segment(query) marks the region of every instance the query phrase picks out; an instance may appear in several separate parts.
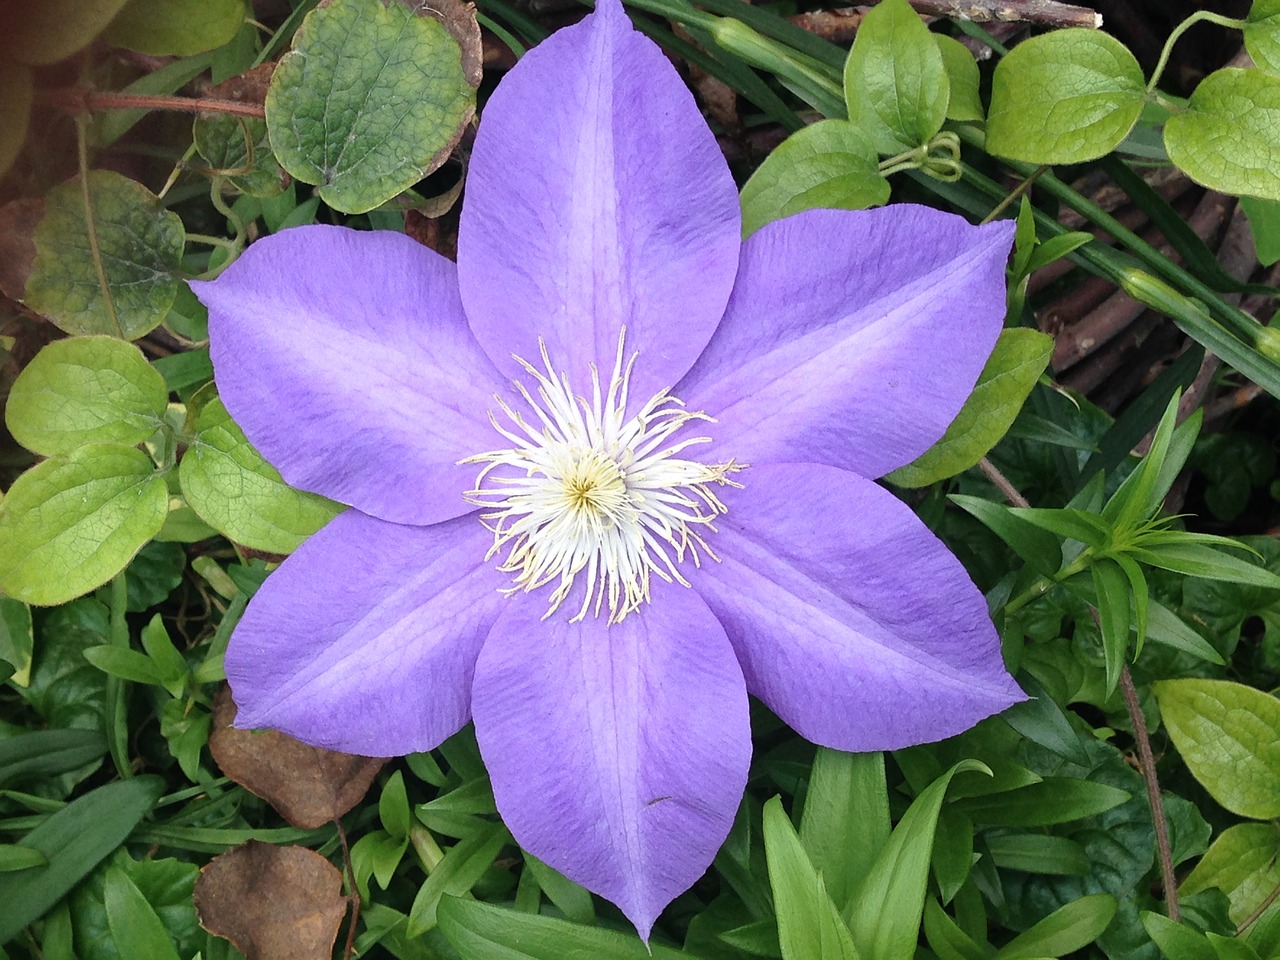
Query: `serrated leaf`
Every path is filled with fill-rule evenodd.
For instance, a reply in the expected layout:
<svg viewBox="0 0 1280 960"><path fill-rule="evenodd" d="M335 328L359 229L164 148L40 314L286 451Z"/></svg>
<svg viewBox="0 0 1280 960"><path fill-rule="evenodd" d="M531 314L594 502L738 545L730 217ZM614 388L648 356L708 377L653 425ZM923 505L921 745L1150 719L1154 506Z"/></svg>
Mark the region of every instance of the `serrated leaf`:
<svg viewBox="0 0 1280 960"><path fill-rule="evenodd" d="M1244 194L1280 201L1280 78L1255 69L1223 68L1205 77L1192 93L1186 110L1171 117L1165 124L1165 143L1171 161L1196 181L1212 189L1237 195Z"/></svg>
<svg viewBox="0 0 1280 960"><path fill-rule="evenodd" d="M846 120L828 119L804 128L788 137L764 161L742 188L743 236L748 236L771 221L813 208L862 209L884 204L890 196L890 185L879 172L877 152L867 134Z"/></svg>
<svg viewBox="0 0 1280 960"><path fill-rule="evenodd" d="M1257 67L1272 74L1280 75L1280 0L1254 0L1250 8L1243 34L1244 41L1247 51Z"/></svg>
<svg viewBox="0 0 1280 960"><path fill-rule="evenodd" d="M1037 164L1075 163L1103 156L1124 140L1141 113L1146 96L1143 71L1133 54L1118 40L1100 31L1080 27L1055 31L1022 42L999 62L993 76L991 102L988 114L986 148L994 154Z"/></svg>
<svg viewBox="0 0 1280 960"><path fill-rule="evenodd" d="M958 121L982 121L984 117L983 108L979 93L980 77L979 69L972 53L959 41L943 34L933 34L941 54L949 85L949 97L945 118Z"/></svg>
<svg viewBox="0 0 1280 960"><path fill-rule="evenodd" d="M779 938L783 960L805 960L816 957L838 960L858 960L859 956L847 927L826 889L823 879L809 859L778 798L774 797L763 806L763 828L770 883L773 891Z"/></svg>
<svg viewBox="0 0 1280 960"><path fill-rule="evenodd" d="M15 60L7 59L0 62L0 176L4 175L14 163L26 138L33 94L33 81L30 69Z"/></svg>
<svg viewBox="0 0 1280 960"><path fill-rule="evenodd" d="M280 164L296 179L319 185L319 196L332 207L347 213L366 212L406 189L442 164L474 113L475 90L465 78L459 46L443 25L420 9L397 2L384 4L376 0L337 0L308 14L295 37L292 51L282 58L273 76L266 100L266 116L272 145Z"/></svg>
<svg viewBox="0 0 1280 960"><path fill-rule="evenodd" d="M154 56L189 56L220 47L232 39L246 18L245 0L130 0L104 33L104 38L114 45Z"/></svg>
<svg viewBox="0 0 1280 960"><path fill-rule="evenodd" d="M96 258L88 230L80 179L57 186L46 197L45 214L33 233L36 253L26 287L26 304L49 319L70 334L103 334L133 340L150 331L166 317L181 284L178 276L186 235L179 216L161 206L157 197L137 182L111 171L97 170L88 173L88 188L97 248ZM110 297L104 296L103 279Z"/></svg>
<svg viewBox="0 0 1280 960"><path fill-rule="evenodd" d="M47 456L63 454L90 443L138 444L155 433L167 408L168 393L163 379L135 346L110 337L98 336L57 340L43 348L14 381L5 413L6 425L19 443L36 453Z"/></svg>
<svg viewBox="0 0 1280 960"><path fill-rule="evenodd" d="M80 447L68 455L46 460L19 476L0 505L0 588L24 602L40 605L61 604L97 587L121 571L144 544L158 532L168 510L168 495L163 478L157 474L150 459L138 449L102 444Z"/></svg>
<svg viewBox="0 0 1280 960"><path fill-rule="evenodd" d="M948 77L939 47L932 34L906 0L884 0L865 14L844 68L844 88L850 122L865 131L881 154L894 154L926 144L939 131L946 116L949 96Z"/></svg>
<svg viewBox="0 0 1280 960"><path fill-rule="evenodd" d="M1230 919L1238 924L1243 922L1280 883L1280 832L1274 823L1246 823L1229 826L1213 842L1202 858L1180 886L1179 895L1190 896L1210 888L1221 889L1230 899Z"/></svg>
<svg viewBox="0 0 1280 960"><path fill-rule="evenodd" d="M941 439L914 461L888 474L889 482L908 487L924 486L961 472L975 465L1006 433L1052 356L1053 338L1037 331L1021 328L1002 332L970 396Z"/></svg>
<svg viewBox="0 0 1280 960"><path fill-rule="evenodd" d="M228 179L242 193L258 198L273 197L284 189L283 173L271 149L265 120L224 114L203 114L193 122L193 139L197 150L211 168Z"/></svg>
<svg viewBox="0 0 1280 960"><path fill-rule="evenodd" d="M1280 701L1270 694L1239 683L1220 680L1184 679L1158 682L1153 686L1167 730L1190 772L1221 805L1242 816L1266 820L1280 815Z"/></svg>
<svg viewBox="0 0 1280 960"><path fill-rule="evenodd" d="M277 553L290 553L340 511L341 506L317 495L300 491L286 485L277 471L258 454L228 414L220 399L213 399L201 410L198 429L180 464L180 480L185 500L203 520L235 542L257 549Z"/></svg>

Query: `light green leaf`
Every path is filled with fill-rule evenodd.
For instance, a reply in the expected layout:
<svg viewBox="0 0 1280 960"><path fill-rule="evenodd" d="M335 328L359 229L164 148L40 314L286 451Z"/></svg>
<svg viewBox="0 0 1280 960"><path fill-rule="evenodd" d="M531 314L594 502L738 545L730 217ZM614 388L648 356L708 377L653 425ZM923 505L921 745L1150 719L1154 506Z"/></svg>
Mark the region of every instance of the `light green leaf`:
<svg viewBox="0 0 1280 960"><path fill-rule="evenodd" d="M946 116L949 97L948 77L941 52L932 34L906 0L884 0L868 11L858 31L844 69L844 88L850 122L869 134L876 148L883 154L894 154L926 144L939 131Z"/></svg>
<svg viewBox="0 0 1280 960"><path fill-rule="evenodd" d="M48 861L44 854L27 846L8 844L0 844L0 873L13 872L33 867L38 867L46 865Z"/></svg>
<svg viewBox="0 0 1280 960"><path fill-rule="evenodd" d="M1098 559L1090 567L1095 594L1105 660L1106 690L1108 694L1115 689L1128 652L1130 628L1130 610L1131 602L1129 581L1122 569L1111 559Z"/></svg>
<svg viewBox="0 0 1280 960"><path fill-rule="evenodd" d="M1280 0L1254 0L1248 13L1247 24L1243 32L1244 43L1249 54L1258 68L1272 74L1280 75Z"/></svg>
<svg viewBox="0 0 1280 960"><path fill-rule="evenodd" d="M113 866L108 869L104 879L104 905L111 937L121 957L141 956L153 960L180 960L163 922L138 887L120 867Z"/></svg>
<svg viewBox="0 0 1280 960"><path fill-rule="evenodd" d="M858 960L859 956L848 929L826 889L824 881L807 855L778 798L774 797L763 806L763 828L769 876L774 897L779 939L783 960L807 960L818 957L834 960Z"/></svg>
<svg viewBox="0 0 1280 960"><path fill-rule="evenodd" d="M1141 923L1167 960L1218 960L1217 954L1204 934L1187 924L1183 924L1151 911L1141 911Z"/></svg>
<svg viewBox="0 0 1280 960"><path fill-rule="evenodd" d="M32 663L34 642L32 618L30 609L25 603L6 597L0 597L0 658L13 666L15 671L8 681L22 687L29 686Z"/></svg>
<svg viewBox="0 0 1280 960"><path fill-rule="evenodd" d="M945 118L957 121L982 121L984 117L983 108L979 94L980 73L973 55L960 41L943 34L933 34L940 50L949 83L949 98Z"/></svg>
<svg viewBox="0 0 1280 960"><path fill-rule="evenodd" d="M245 0L130 0L104 33L104 38L114 45L154 56L187 56L215 49L230 41L243 23L246 15Z"/></svg>
<svg viewBox="0 0 1280 960"><path fill-rule="evenodd" d="M448 849L444 857L434 868L418 891L409 913L408 935L416 936L436 926L441 898L445 895L459 896L470 891L492 864L502 847L511 841L510 835L502 823L486 823L482 832L461 840Z"/></svg>
<svg viewBox="0 0 1280 960"><path fill-rule="evenodd" d="M1003 331L970 396L941 439L914 461L888 475L889 481L899 486L920 487L957 474L975 465L1006 433L1053 355L1053 338L1037 331L1021 328Z"/></svg>
<svg viewBox="0 0 1280 960"><path fill-rule="evenodd" d="M1240 203L1248 219L1254 238L1258 261L1264 266L1271 266L1280 260L1280 201L1245 196L1240 198Z"/></svg>
<svg viewBox="0 0 1280 960"><path fill-rule="evenodd" d="M408 838L412 822L412 818L402 773L396 770L383 787L379 801L379 812L382 825L389 835L399 840Z"/></svg>
<svg viewBox="0 0 1280 960"><path fill-rule="evenodd" d="M992 960L1032 960L1043 957L1061 957L1083 949L1097 939L1109 925L1117 910L1117 900L1109 894L1101 893L1082 897L1063 906L1022 933L996 952Z"/></svg>
<svg viewBox="0 0 1280 960"><path fill-rule="evenodd" d="M1002 869L1011 869L1029 873L1068 876L1085 876L1091 871L1091 864L1081 844L1071 838L1053 836L1040 833L1030 834L993 833L987 837L986 846L993 862Z"/></svg>
<svg viewBox="0 0 1280 960"><path fill-rule="evenodd" d="M985 147L994 154L1037 164L1074 163L1103 156L1123 140L1138 119L1146 97L1143 71L1134 56L1120 41L1095 29L1075 28L1054 31L1020 43L1000 61L994 73Z"/></svg>
<svg viewBox="0 0 1280 960"><path fill-rule="evenodd" d="M5 59L0 61L0 177L7 172L18 156L26 137L33 94L33 81L30 69L16 60Z"/></svg>
<svg viewBox="0 0 1280 960"><path fill-rule="evenodd" d="M200 412L198 429L180 464L181 489L188 504L205 521L232 540L255 549L278 553L290 553L342 509L330 500L289 487L274 468L260 456L228 414L220 399L213 399Z"/></svg>
<svg viewBox="0 0 1280 960"><path fill-rule="evenodd" d="M84 650L84 656L87 661L111 676L132 682L159 686L163 684L164 678L162 671L147 655L132 649L117 647L110 645L100 645Z"/></svg>
<svg viewBox="0 0 1280 960"><path fill-rule="evenodd" d="M180 282L178 276L186 235L178 215L162 207L157 197L138 183L112 171L96 170L88 173L88 188L97 245L97 258L90 240L80 179L60 185L46 196L45 215L33 233L36 253L26 287L26 304L70 334L104 334L134 340L150 331L164 319L176 296ZM110 296L103 296L103 280Z"/></svg>
<svg viewBox="0 0 1280 960"><path fill-rule="evenodd" d="M48 459L19 476L0 505L0 587L18 600L39 605L61 604L100 585L122 570L138 550L160 530L169 506L165 484L146 455L134 448L103 444L80 447L67 456Z"/></svg>
<svg viewBox="0 0 1280 960"><path fill-rule="evenodd" d="M879 752L852 753L819 747L813 765L799 831L800 839L815 869L821 874L832 901L841 909L847 904L849 893L870 867L890 835L889 803L883 754Z"/></svg>
<svg viewBox="0 0 1280 960"><path fill-rule="evenodd" d="M1161 568L1188 575L1270 589L1280 589L1280 577L1264 567L1203 544L1174 542L1135 548L1129 552L1135 559Z"/></svg>
<svg viewBox="0 0 1280 960"><path fill-rule="evenodd" d="M193 122L193 138L197 150L212 170L226 176L237 189L250 196L262 198L275 196L284 189L284 175L271 149L265 120L224 114L203 114Z"/></svg>
<svg viewBox="0 0 1280 960"><path fill-rule="evenodd" d="M47 456L67 453L85 444L105 442L134 446L151 436L159 427L169 399L163 378L150 365L135 346L107 336L57 340L43 348L14 381L5 413L6 424L17 441L34 452Z"/></svg>
<svg viewBox="0 0 1280 960"><path fill-rule="evenodd" d="M319 185L319 196L334 208L349 213L367 212L421 179L444 162L474 113L475 89L464 74L460 47L440 22L406 4L376 0L335 0L307 15L295 37L293 50L279 61L266 98L267 121L272 145L280 164L296 179Z"/></svg>
<svg viewBox="0 0 1280 960"><path fill-rule="evenodd" d="M1106 784L1063 777L1049 777L1041 781L1000 793L957 800L956 805L980 824L1017 827L1046 826L1068 822L1103 813L1127 801L1130 796L1128 792Z"/></svg>
<svg viewBox="0 0 1280 960"><path fill-rule="evenodd" d="M1062 551L1060 543L1053 533L1017 516L1006 506L981 497L953 494L948 498L976 518L995 533L1034 570L1044 576L1051 577L1059 570L1062 560Z"/></svg>
<svg viewBox="0 0 1280 960"><path fill-rule="evenodd" d="M832 119L818 122L791 135L770 154L750 178L741 193L744 238L767 223L811 208L862 209L887 203L890 193L889 183L878 173L878 159L875 148L865 133L847 121Z"/></svg>
<svg viewBox="0 0 1280 960"><path fill-rule="evenodd" d="M1218 836L1178 889L1181 896L1190 896L1210 888L1221 889L1230 901L1229 915L1232 921L1239 924L1252 915L1265 898L1280 884L1280 831L1274 823L1247 823L1230 826Z"/></svg>
<svg viewBox="0 0 1280 960"><path fill-rule="evenodd" d="M1219 680L1185 679L1157 682L1154 687L1166 728L1191 773L1222 806L1242 816L1266 820L1280 815L1280 701L1270 694L1236 682Z"/></svg>
<svg viewBox="0 0 1280 960"><path fill-rule="evenodd" d="M1280 201L1280 78L1255 69L1223 68L1204 78L1192 93L1186 110L1171 117L1165 124L1165 144L1171 161L1202 185L1231 194L1244 194Z"/></svg>
<svg viewBox="0 0 1280 960"><path fill-rule="evenodd" d="M88 44L101 33L124 5L127 0L42 0L6 8L6 31L12 31L6 38L6 50L18 52L15 58L26 64L45 65L65 59Z"/></svg>
<svg viewBox="0 0 1280 960"><path fill-rule="evenodd" d="M140 638L149 658L155 665L161 677L161 682L167 686L181 683L188 674L189 669L185 659L175 646L164 626L162 617L158 612L140 632Z"/></svg>

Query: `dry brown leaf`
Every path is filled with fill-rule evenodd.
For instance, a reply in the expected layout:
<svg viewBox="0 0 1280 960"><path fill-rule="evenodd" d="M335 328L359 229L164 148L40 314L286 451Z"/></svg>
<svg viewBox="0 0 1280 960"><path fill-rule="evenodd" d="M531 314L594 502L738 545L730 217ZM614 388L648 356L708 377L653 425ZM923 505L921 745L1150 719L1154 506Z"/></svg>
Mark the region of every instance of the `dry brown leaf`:
<svg viewBox="0 0 1280 960"><path fill-rule="evenodd" d="M200 923L207 931L228 940L250 960L329 960L339 929L348 904L342 893L342 875L328 860L311 850L295 846L276 846L251 840L213 859L201 872L194 889L194 900Z"/></svg>
<svg viewBox="0 0 1280 960"><path fill-rule="evenodd" d="M357 756L310 746L280 732L239 730L232 727L237 709L225 685L215 702L210 747L213 756L224 774L256 795L266 800L292 825L307 829L319 827L345 814L363 798L386 759Z"/></svg>
<svg viewBox="0 0 1280 960"><path fill-rule="evenodd" d="M13 301L21 301L25 294L26 283L35 255L33 232L44 214L44 202L41 198L17 199L0 206L0 292Z"/></svg>
<svg viewBox="0 0 1280 960"><path fill-rule="evenodd" d="M471 86L478 87L482 79L483 63L483 44L474 4L463 0L399 0L413 12L423 11L440 21L461 48L461 59L464 77Z"/></svg>
<svg viewBox="0 0 1280 960"><path fill-rule="evenodd" d="M249 103L264 104L270 81L276 66L275 61L267 61L229 78L216 85L208 86L204 94L210 98L230 100Z"/></svg>

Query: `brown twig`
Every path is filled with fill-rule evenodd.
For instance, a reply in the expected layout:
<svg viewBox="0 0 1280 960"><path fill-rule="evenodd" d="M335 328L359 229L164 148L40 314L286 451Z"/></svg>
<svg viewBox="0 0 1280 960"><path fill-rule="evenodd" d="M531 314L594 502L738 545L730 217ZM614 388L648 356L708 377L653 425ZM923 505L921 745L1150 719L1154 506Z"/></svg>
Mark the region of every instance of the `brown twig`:
<svg viewBox="0 0 1280 960"><path fill-rule="evenodd" d="M1003 474L997 467L984 457L978 463L979 468L983 473L1001 492L1012 506L1024 508L1030 507L1030 504L1020 492Z"/></svg>
<svg viewBox="0 0 1280 960"><path fill-rule="evenodd" d="M1056 27L1082 27L1094 29L1102 25L1102 16L1091 9L1050 0L909 0L912 7L923 16L989 23L996 22L1024 22ZM851 41L871 4L814 11L787 17L790 21L805 30L837 43Z"/></svg>
<svg viewBox="0 0 1280 960"><path fill-rule="evenodd" d="M349 900L351 904L351 914L347 938L343 955L345 960L351 960L354 949L355 933L360 915L361 901L355 878L346 832L339 818L334 818L333 822L336 828L342 849L344 865L350 889Z"/></svg>
<svg viewBox="0 0 1280 960"><path fill-rule="evenodd" d="M39 101L79 112L126 109L165 110L193 113L221 113L260 118L265 118L265 107L261 104L211 98L198 98L171 96L157 96L86 90L79 88L58 88L39 93Z"/></svg>
<svg viewBox="0 0 1280 960"><path fill-rule="evenodd" d="M1125 704L1130 720L1138 753L1139 766L1146 790L1154 826L1157 852L1161 874L1161 883L1165 899L1167 916L1177 922L1180 918L1176 881L1168 830L1155 765L1145 721L1127 663L1121 670L1120 683Z"/></svg>

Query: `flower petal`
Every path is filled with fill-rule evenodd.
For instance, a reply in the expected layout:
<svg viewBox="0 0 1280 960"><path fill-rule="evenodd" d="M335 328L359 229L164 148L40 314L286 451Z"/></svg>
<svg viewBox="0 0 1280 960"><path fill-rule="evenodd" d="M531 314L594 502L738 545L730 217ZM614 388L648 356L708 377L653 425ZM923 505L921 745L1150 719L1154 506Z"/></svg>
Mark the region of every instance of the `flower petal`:
<svg viewBox="0 0 1280 960"><path fill-rule="evenodd" d="M958 217L925 207L902 204L866 211L813 210L767 225L744 243L740 272L726 314L702 357L674 392L690 406L720 420L712 432L716 449L745 463L818 461L874 478L913 460L942 436L972 389L1000 331L1005 310L1004 264L1013 233L1010 221L975 228Z"/></svg>
<svg viewBox="0 0 1280 960"><path fill-rule="evenodd" d="M431 523L471 511L461 494L474 483L475 467L459 467L455 461L493 446L495 436L487 418L494 392L507 386L471 336L458 298L454 265L401 234L315 226L289 230L257 241L214 282L192 284L209 309L211 348L221 398L248 438L290 483L395 522Z"/></svg>
<svg viewBox="0 0 1280 960"><path fill-rule="evenodd" d="M474 332L497 366L515 377L521 373L511 353L538 364L541 337L557 370L567 371L579 391L589 391L588 363L597 362L606 376L614 361L621 327L626 326L628 351L641 352L632 380L633 395L642 402L660 389L672 386L700 354L724 309L736 273L740 234L740 213L736 189L719 148L683 82L655 44L633 30L618 0L600 0L596 13L550 37L527 54L494 91L482 115L468 174L458 242L458 268L463 301Z"/></svg>
<svg viewBox="0 0 1280 960"><path fill-rule="evenodd" d="M511 603L485 643L477 665L473 706L477 737L492 779L499 810L520 845L580 884L618 904L645 939L661 909L702 875L727 835L745 786L751 748L746 695L741 674L723 630L697 595L683 587L657 583L653 603L611 627L601 618L571 624L560 613L540 622L546 606L535 602Z"/></svg>
<svg viewBox="0 0 1280 960"><path fill-rule="evenodd" d="M249 605L231 639L226 656L226 671L239 712L237 727L273 727L310 744L368 756L394 756L432 748L469 721L470 689L476 656L505 599L497 590L510 582L483 561L492 537L473 515L426 527L389 524L350 509L333 520L271 574Z"/></svg>
<svg viewBox="0 0 1280 960"><path fill-rule="evenodd" d="M847 471L820 465L777 464L752 468L739 476L746 487L723 494L728 511L709 540L722 562L705 563L687 576L723 625L738 654L749 689L806 739L849 752L894 749L953 735L1025 698L1005 669L984 599L959 562L904 504L872 482Z"/></svg>

